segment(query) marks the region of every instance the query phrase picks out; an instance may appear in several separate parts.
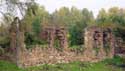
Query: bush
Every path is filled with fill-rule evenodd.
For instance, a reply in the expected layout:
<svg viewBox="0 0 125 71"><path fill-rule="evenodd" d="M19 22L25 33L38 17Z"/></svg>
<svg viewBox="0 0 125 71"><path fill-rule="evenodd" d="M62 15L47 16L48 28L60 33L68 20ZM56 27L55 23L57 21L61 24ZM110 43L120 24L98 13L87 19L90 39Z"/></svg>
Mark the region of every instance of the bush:
<svg viewBox="0 0 125 71"><path fill-rule="evenodd" d="M87 26L85 24L81 23L78 22L77 24L70 27L69 29L69 33L70 37L69 38L70 42L70 46L79 45L83 45L84 43L84 33L83 35L84 31L84 28Z"/></svg>
<svg viewBox="0 0 125 71"><path fill-rule="evenodd" d="M32 33L25 33L25 42L28 48L31 48L32 45L46 45L48 42L44 40L40 40L39 37L38 37Z"/></svg>
<svg viewBox="0 0 125 71"><path fill-rule="evenodd" d="M119 56L114 56L114 58L112 59L107 59L103 61L105 63L109 65L119 65L125 63L125 60Z"/></svg>

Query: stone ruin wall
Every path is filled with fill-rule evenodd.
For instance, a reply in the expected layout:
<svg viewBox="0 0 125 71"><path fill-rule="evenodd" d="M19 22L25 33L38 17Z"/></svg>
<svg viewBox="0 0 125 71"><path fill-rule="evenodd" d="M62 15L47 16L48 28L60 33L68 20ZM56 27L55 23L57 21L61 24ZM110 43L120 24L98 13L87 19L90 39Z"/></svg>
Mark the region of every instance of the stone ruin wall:
<svg viewBox="0 0 125 71"><path fill-rule="evenodd" d="M77 52L71 50L68 46L68 40L66 36L66 32L65 32L64 28L46 28L45 32L49 33L48 38L49 46L45 47L44 48L38 45L37 45L30 49L26 49L24 42L24 31L23 31L18 28L15 29L18 29L18 36L16 31L11 31L11 49L10 47L12 53L13 53L12 57L9 58L20 67L25 67L37 65L42 64L48 63L49 64L62 63L66 63L74 61L86 61L95 62L100 61L106 58L112 58L114 54L114 39L112 38L113 36L111 32L107 32L106 34L108 35L105 37L104 36L105 30L102 29L97 27L89 27L85 29L85 33L84 38L85 38L85 42L83 41L85 43L84 46L85 49L81 52L77 53ZM57 39L60 40L60 46L62 49L62 51L60 51L54 48L54 42L55 38L59 38ZM109 42L108 46L109 45L110 46L109 49L110 49L108 55L104 49L105 45L104 47L104 40ZM98 49L98 53L96 49L95 51L94 48Z"/></svg>
<svg viewBox="0 0 125 71"><path fill-rule="evenodd" d="M118 54L125 54L125 43L122 38L118 37L116 39L116 44L115 53Z"/></svg>
<svg viewBox="0 0 125 71"><path fill-rule="evenodd" d="M41 32L43 34L40 34L41 39L42 37L41 41L43 39L48 41L49 46L47 47L53 48L54 46L54 44L55 40L59 40L60 47L59 45L60 48L61 46L62 50L64 48L65 50L68 46L68 41L66 35L67 33L65 28L61 27L54 27L56 26L52 27L53 26L49 27L44 27Z"/></svg>
<svg viewBox="0 0 125 71"><path fill-rule="evenodd" d="M95 58L104 59L108 57L108 58L112 58L114 55L115 41L114 37L110 29L108 28L103 29L98 27L92 26L94 27L89 27L85 29L86 33L85 31L85 37L84 35L85 43L84 41L85 45L85 53L84 51L85 57L92 58L90 57Z"/></svg>

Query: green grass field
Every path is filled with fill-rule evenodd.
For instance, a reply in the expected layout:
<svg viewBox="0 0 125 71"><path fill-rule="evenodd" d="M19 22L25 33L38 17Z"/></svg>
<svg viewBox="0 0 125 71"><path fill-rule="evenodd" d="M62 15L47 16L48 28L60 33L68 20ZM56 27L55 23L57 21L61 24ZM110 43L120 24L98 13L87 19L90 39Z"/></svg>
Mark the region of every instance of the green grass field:
<svg viewBox="0 0 125 71"><path fill-rule="evenodd" d="M116 57L112 59L107 59L103 61L96 63L82 62L73 62L66 64L66 63L51 65L46 64L38 66L31 67L25 68L19 68L14 64L6 61L2 61L1 59L0 64L0 71L124 71L125 69L125 68L121 67L119 67L119 65L124 63L124 59L123 59L119 57Z"/></svg>

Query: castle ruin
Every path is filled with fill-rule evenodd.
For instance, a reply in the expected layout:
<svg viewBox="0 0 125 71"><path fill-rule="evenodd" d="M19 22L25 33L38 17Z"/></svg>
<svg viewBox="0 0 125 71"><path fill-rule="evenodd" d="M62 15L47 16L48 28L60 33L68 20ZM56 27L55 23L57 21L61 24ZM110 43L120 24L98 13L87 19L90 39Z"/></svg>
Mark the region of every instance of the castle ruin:
<svg viewBox="0 0 125 71"><path fill-rule="evenodd" d="M100 61L106 58L112 58L114 55L114 51L115 45L114 47L115 41L114 37L110 28L102 28L94 26L90 27L88 27L85 29L84 41L84 47L81 48L85 49L79 54L75 53L77 52L72 51L68 45L68 39L66 35L67 33L64 27L47 27L43 28L43 32L42 34L46 35L44 36L43 36L48 42L49 47L48 45L46 48L42 48L41 46L37 45L30 49L26 49L26 47L24 41L25 38L24 33L25 33L22 28L21 25L22 25L19 19L17 18L15 18L14 22L12 22L10 33L10 38L11 40L10 45L10 49L13 55L8 58L13 62L17 64L17 66L22 67L26 67L31 66L48 63L49 64L62 63L66 63L74 61L86 61L95 62ZM58 51L58 50L54 48L54 45L55 39L58 39L59 41L60 48L62 48L62 51ZM41 36L42 38L42 35Z"/></svg>

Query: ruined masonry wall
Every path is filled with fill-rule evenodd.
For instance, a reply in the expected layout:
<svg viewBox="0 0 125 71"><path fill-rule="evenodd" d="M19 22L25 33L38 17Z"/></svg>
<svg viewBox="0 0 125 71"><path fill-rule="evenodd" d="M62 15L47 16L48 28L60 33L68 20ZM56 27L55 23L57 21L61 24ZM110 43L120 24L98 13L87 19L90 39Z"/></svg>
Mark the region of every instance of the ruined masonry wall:
<svg viewBox="0 0 125 71"><path fill-rule="evenodd" d="M66 51L59 51L53 48L44 48L37 46L33 48L28 50L23 51L20 56L20 65L24 67L32 66L42 64L48 63L47 64L63 63L67 63L75 61L85 61L96 62L102 60L102 58L98 59L100 58L94 57L86 57L85 58L84 53L77 54L76 52L70 50Z"/></svg>
<svg viewBox="0 0 125 71"><path fill-rule="evenodd" d="M97 27L92 27L88 28L85 30L85 34L84 36L85 40L83 42L85 43L84 50L81 52L77 52L73 51L69 48L68 47L68 41L66 35L65 29L63 28L47 28L47 32L50 34L48 38L49 44L49 46L48 47L44 47L38 46L38 45L30 49L26 49L24 42L24 32L22 28L20 27L21 25L21 24L18 18L16 18L12 24L11 31L11 36L10 34L11 42L10 49L12 53L12 58L11 55L9 59L12 59L14 63L15 63L20 67L25 67L37 65L42 64L48 63L49 64L62 63L66 63L74 61L86 61L95 62L100 61L106 58L112 58L114 54L114 41L112 33L108 31L108 32ZM62 51L60 51L55 48L54 47L54 42L55 38L59 38L57 39L60 40L60 46L62 49ZM110 50L107 52L109 52L108 54L105 50L105 45L107 48L108 46ZM108 43L104 43L104 40L110 42ZM106 35L104 38L104 33L106 33ZM16 25L19 24L20 26L18 26ZM106 45L108 44L109 46Z"/></svg>

